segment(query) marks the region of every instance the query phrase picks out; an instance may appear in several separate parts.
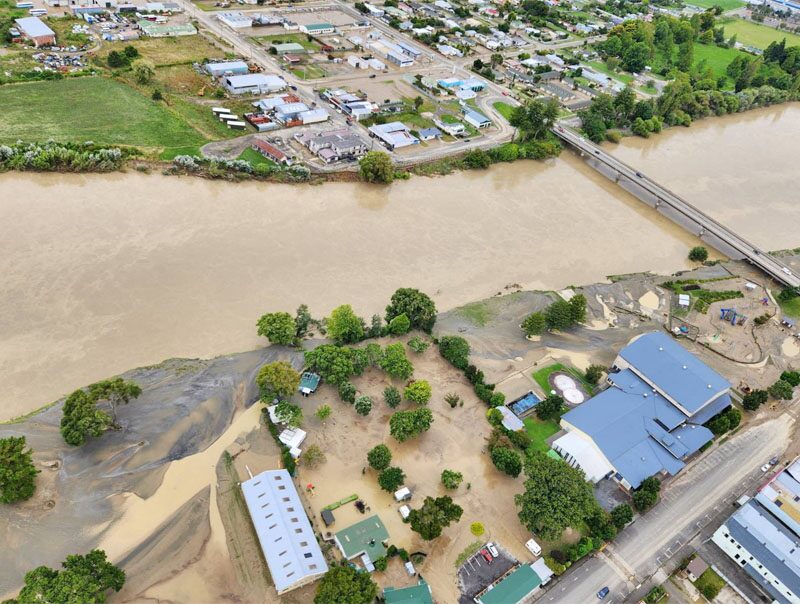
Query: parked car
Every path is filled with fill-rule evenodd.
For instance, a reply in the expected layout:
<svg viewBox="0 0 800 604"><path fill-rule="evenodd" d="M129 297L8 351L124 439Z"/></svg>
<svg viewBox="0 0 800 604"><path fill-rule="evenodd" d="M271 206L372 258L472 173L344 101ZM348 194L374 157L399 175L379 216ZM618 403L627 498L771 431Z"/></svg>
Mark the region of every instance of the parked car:
<svg viewBox="0 0 800 604"><path fill-rule="evenodd" d="M489 542L486 547L489 551L493 557L498 557L499 553L497 549L493 543Z"/></svg>
<svg viewBox="0 0 800 604"><path fill-rule="evenodd" d="M601 590L597 592L597 597L602 600L603 599L607 596L610 591L609 587L605 586Z"/></svg>
<svg viewBox="0 0 800 604"><path fill-rule="evenodd" d="M769 463L765 463L761 468L762 473L766 473L770 468L771 467Z"/></svg>
<svg viewBox="0 0 800 604"><path fill-rule="evenodd" d="M778 461L779 463L779 458L777 457L772 457L769 462L770 465L773 466L777 465Z"/></svg>
<svg viewBox="0 0 800 604"><path fill-rule="evenodd" d="M487 563L491 564L493 560L493 558L487 549L483 548L480 552L481 556L485 559Z"/></svg>

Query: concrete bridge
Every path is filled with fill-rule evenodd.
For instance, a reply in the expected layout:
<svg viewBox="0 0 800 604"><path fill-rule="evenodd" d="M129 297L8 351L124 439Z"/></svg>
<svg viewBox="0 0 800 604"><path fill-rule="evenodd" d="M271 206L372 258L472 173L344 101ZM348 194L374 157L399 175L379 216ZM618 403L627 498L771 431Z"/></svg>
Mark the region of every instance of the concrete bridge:
<svg viewBox="0 0 800 604"><path fill-rule="evenodd" d="M615 158L574 131L561 125L556 125L553 129L554 134L578 151L596 169L634 195L732 259L747 260L777 282L790 287L800 287L800 278L781 260L760 249L677 195L633 168Z"/></svg>

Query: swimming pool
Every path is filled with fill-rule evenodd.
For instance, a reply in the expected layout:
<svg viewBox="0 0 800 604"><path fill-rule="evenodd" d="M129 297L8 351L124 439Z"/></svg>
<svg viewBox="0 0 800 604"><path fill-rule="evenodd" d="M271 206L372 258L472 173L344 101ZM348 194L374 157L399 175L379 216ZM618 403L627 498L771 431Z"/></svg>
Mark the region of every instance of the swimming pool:
<svg viewBox="0 0 800 604"><path fill-rule="evenodd" d="M542 400L532 392L528 392L528 393L508 404L508 408L516 415L520 417L538 404Z"/></svg>

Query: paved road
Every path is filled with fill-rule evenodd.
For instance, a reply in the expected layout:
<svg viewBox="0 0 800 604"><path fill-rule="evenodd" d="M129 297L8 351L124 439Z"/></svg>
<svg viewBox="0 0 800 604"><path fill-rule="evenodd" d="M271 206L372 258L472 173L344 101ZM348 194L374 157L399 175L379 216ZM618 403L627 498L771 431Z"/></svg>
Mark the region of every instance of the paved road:
<svg viewBox="0 0 800 604"><path fill-rule="evenodd" d="M608 585L612 591L605 603L621 602L641 584L645 584L660 567L678 562L688 552L680 550L699 532L711 523L720 512L733 511L732 503L743 493L752 491L764 477L758 468L770 457L781 454L788 444L794 420L787 414L736 434L691 464L665 489L662 499L656 507L624 530L615 542L597 557L593 557L571 569L547 590L540 601L574 604L596 601L596 591Z"/></svg>
<svg viewBox="0 0 800 604"><path fill-rule="evenodd" d="M617 175L617 181L626 180L654 197L656 207L670 208L669 217L686 227L696 226L700 232L696 233L701 237L711 237L722 243L724 247L714 244L730 257L736 259L745 259L777 281L791 287L800 287L800 279L783 261L756 247L751 243L660 184L609 154L574 131L557 125L553 130L557 136L591 158L590 163L607 166Z"/></svg>

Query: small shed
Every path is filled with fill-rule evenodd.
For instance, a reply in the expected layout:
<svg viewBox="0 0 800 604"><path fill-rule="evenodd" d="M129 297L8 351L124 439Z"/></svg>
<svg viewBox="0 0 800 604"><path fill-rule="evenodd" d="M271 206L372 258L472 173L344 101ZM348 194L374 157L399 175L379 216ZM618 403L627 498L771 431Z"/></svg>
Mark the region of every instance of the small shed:
<svg viewBox="0 0 800 604"><path fill-rule="evenodd" d="M403 487L394 493L394 498L395 496L396 501L406 501L411 499L411 491L407 487Z"/></svg>
<svg viewBox="0 0 800 604"><path fill-rule="evenodd" d="M312 372L304 372L301 376L299 391L304 397L314 393L318 387L321 379L320 375Z"/></svg>
<svg viewBox="0 0 800 604"><path fill-rule="evenodd" d="M326 509L321 510L321 517L326 527L333 525L335 522L335 518L332 510Z"/></svg>
<svg viewBox="0 0 800 604"><path fill-rule="evenodd" d="M409 506L405 505L402 505L398 510L398 512L404 520L407 519L410 514L410 510Z"/></svg>

